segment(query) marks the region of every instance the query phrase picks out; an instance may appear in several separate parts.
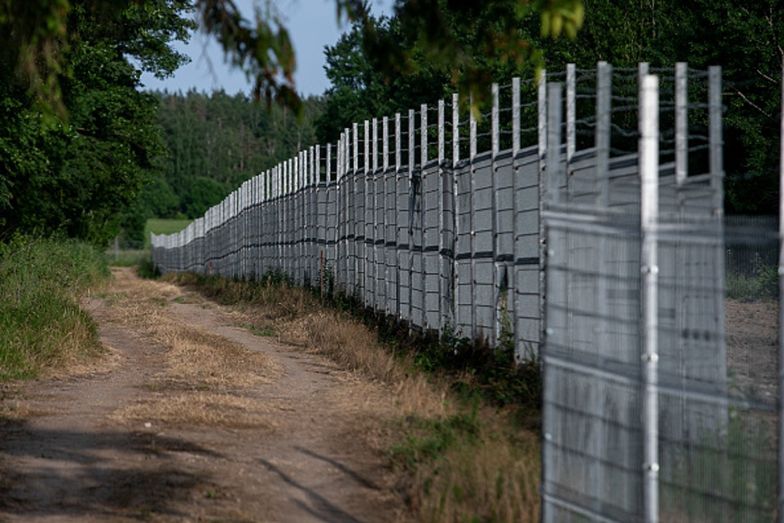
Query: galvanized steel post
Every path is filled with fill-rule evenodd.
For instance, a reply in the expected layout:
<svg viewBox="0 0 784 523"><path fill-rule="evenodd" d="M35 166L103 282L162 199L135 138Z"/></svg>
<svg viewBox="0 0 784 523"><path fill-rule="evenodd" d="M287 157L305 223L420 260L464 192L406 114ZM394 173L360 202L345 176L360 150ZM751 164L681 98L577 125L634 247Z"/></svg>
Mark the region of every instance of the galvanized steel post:
<svg viewBox="0 0 784 523"><path fill-rule="evenodd" d="M657 523L659 513L658 404L658 277L657 245L659 145L658 110L658 76L648 75L643 78L641 108L641 131L639 151L641 186L641 206L640 213L642 292L642 340L643 458L643 508L645 523Z"/></svg>

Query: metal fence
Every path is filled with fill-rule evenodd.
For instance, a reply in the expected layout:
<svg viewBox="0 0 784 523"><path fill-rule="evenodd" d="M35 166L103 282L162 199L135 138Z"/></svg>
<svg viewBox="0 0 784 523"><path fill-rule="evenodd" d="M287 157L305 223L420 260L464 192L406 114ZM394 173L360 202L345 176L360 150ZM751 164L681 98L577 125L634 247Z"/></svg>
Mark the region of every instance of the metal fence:
<svg viewBox="0 0 784 523"><path fill-rule="evenodd" d="M504 329L514 333L517 357L536 355L540 342L542 306L540 195L545 133L540 132L545 112L544 84L515 78L509 85L493 85L492 110L476 119L457 97L402 114L364 122L342 132L339 143L313 147L251 179L179 234L152 237L152 260L161 271L188 271L251 279L268 272L283 272L298 284L330 289L353 297L378 312L388 314L416 329L438 331L495 344Z"/></svg>
<svg viewBox="0 0 784 523"><path fill-rule="evenodd" d="M559 150L561 130L568 136L564 161L548 165L550 185L543 214L547 237L546 342L543 352L544 381L543 434L543 520L548 521L779 521L779 342L776 257L779 253L775 219L723 217L722 113L720 68L694 72L681 63L673 71L657 70L654 77L643 63L638 70L616 71L609 82L609 66L599 66L594 113L561 122L561 86L550 86L548 157ZM579 70L567 78L567 113L579 102ZM583 150L573 140L581 125L591 130L595 142ZM595 168L584 170L579 162L588 154L597 157Z"/></svg>
<svg viewBox="0 0 784 523"><path fill-rule="evenodd" d="M189 271L248 279L278 270L298 283L352 296L367 306L419 329L445 331L495 344L507 329L513 336L517 358L540 355L544 374L543 415L543 521L781 521L780 406L778 238L775 219L723 217L721 69L698 71L679 63L674 69L616 69L602 62L595 70L566 69L539 82L516 80L493 88L491 110L478 120L462 109L457 95L435 105L353 125L336 144L313 147L250 180L179 234L152 237L152 260L163 271Z"/></svg>

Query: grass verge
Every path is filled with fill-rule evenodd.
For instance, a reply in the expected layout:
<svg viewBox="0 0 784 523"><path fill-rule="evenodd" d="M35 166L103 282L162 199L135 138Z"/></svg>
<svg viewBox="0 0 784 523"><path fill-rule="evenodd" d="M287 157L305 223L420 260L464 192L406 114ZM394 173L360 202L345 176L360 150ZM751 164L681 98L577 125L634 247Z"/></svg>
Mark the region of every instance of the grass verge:
<svg viewBox="0 0 784 523"><path fill-rule="evenodd" d="M101 348L94 322L79 306L79 300L89 289L105 280L109 274L104 255L90 245L78 242L47 239L16 238L0 246L0 381L36 377L43 369L56 367L99 352Z"/></svg>
<svg viewBox="0 0 784 523"><path fill-rule="evenodd" d="M259 282L247 282L189 274L165 275L164 280L187 286L220 303L238 308L238 322L250 330L278 336L278 340L326 355L344 368L355 370L391 388L394 394L396 407L381 446L398 478L398 487L419 521L484 521L515 522L538 521L540 465L537 400L540 389L537 365L515 366L508 350L493 350L459 340L453 342L403 336L405 326L393 325L362 310L351 309L350 303L333 301L327 304L310 291L290 286L284 279L270 275Z"/></svg>

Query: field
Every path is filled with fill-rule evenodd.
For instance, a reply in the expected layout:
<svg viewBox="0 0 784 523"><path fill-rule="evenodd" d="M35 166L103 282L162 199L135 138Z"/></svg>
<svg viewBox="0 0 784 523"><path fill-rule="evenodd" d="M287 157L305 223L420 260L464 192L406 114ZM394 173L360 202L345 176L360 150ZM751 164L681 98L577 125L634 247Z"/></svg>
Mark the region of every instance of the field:
<svg viewBox="0 0 784 523"><path fill-rule="evenodd" d="M190 224L192 220L188 219L169 219L151 218L147 220L145 227L145 249L150 249L150 233L161 234L169 234L181 231Z"/></svg>

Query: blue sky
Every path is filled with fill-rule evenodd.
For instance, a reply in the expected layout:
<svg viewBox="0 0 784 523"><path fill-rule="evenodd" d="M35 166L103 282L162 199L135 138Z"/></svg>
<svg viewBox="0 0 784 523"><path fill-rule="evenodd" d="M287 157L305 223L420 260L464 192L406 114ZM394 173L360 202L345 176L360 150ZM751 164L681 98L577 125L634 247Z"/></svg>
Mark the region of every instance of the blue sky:
<svg viewBox="0 0 784 523"><path fill-rule="evenodd" d="M322 93L329 85L324 70L324 46L334 44L341 33L349 28L345 22L339 27L334 0L273 0L284 20L294 44L298 63L295 79L299 91L306 95ZM146 72L141 78L145 88L174 91L195 88L202 91L209 91L222 88L229 93L243 92L249 93L252 82L247 80L243 72L230 67L225 63L222 51L217 43L197 30L186 45L178 41L174 47L190 57L192 62L178 69L172 77L161 80ZM253 20L254 5L262 5L263 0L238 0L237 4L247 19ZM390 14L392 0L371 0L373 14Z"/></svg>

